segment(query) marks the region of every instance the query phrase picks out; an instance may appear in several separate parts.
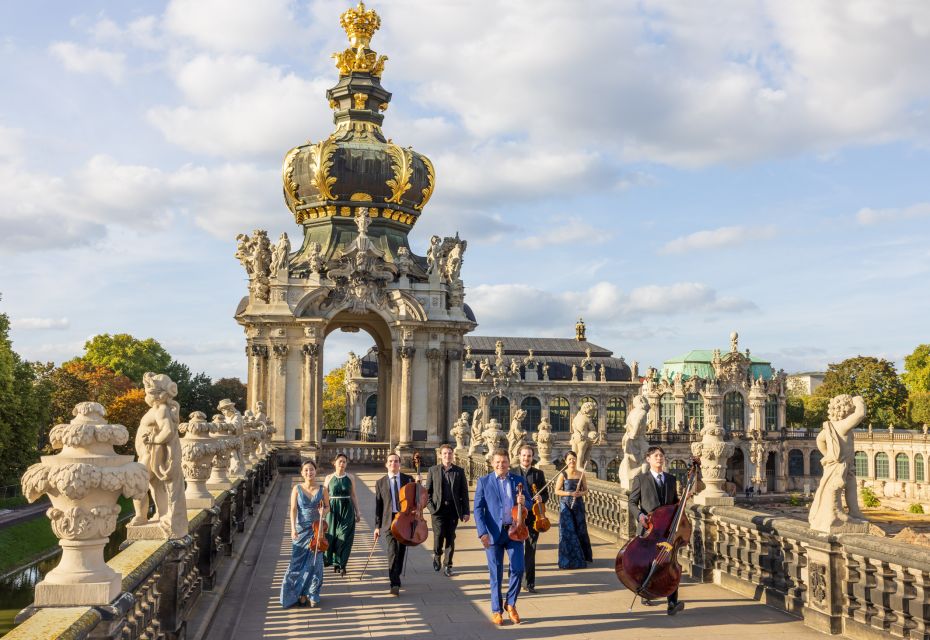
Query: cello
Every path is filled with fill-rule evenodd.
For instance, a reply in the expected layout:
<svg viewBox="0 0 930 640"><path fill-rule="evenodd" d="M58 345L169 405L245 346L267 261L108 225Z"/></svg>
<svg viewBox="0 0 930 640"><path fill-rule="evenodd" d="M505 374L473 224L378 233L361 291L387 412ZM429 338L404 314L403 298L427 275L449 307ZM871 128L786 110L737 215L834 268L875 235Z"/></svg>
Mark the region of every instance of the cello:
<svg viewBox="0 0 930 640"><path fill-rule="evenodd" d="M529 531L525 521L526 515L526 511L525 506L515 499L515 503L512 509L512 523L508 531L508 535L511 540L519 542L525 541L529 536ZM517 496L523 494L523 483L517 484Z"/></svg>
<svg viewBox="0 0 930 640"><path fill-rule="evenodd" d="M416 468L417 478L400 488L398 500L399 510L391 524L391 533L398 542L407 546L416 546L424 542L428 535L428 526L423 514L428 498L426 488L421 484L420 471L420 464L421 460L419 452L414 452L413 461Z"/></svg>
<svg viewBox="0 0 930 640"><path fill-rule="evenodd" d="M689 471L685 490L677 504L660 506L646 516L643 535L632 537L618 553L615 563L615 572L621 583L635 594L628 611L632 611L637 596L650 600L671 595L679 586L682 569L678 561L678 550L689 543L693 527L685 513L686 505L699 474L700 461L694 457Z"/></svg>
<svg viewBox="0 0 930 640"><path fill-rule="evenodd" d="M539 533L543 533L547 531L551 528L551 524L546 514L545 505L541 500L535 500L535 497L539 495L535 484L532 485L532 490L534 494L534 503L532 508L532 512L534 516L534 529Z"/></svg>

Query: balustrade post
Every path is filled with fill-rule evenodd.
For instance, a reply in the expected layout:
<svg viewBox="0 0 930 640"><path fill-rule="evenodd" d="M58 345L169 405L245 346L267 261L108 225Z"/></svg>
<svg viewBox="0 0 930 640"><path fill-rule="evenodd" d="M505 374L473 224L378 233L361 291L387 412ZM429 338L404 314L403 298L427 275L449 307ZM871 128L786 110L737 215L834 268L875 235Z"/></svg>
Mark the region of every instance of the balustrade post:
<svg viewBox="0 0 930 640"><path fill-rule="evenodd" d="M233 509L234 491L231 490L226 492L219 506L219 515L217 539L223 548L223 554L229 557L232 553Z"/></svg>
<svg viewBox="0 0 930 640"><path fill-rule="evenodd" d="M185 561L185 557L192 543L190 536L169 541L172 549L168 557L163 560L159 567L156 585L158 597L156 608L156 615L161 636L167 640L182 640L186 634L185 603L187 599L183 585L186 578L186 571L194 570Z"/></svg>
<svg viewBox="0 0 930 640"><path fill-rule="evenodd" d="M244 532L245 491L244 484L244 480L240 480L234 488L234 505L233 516L235 524L235 528L236 532L240 533Z"/></svg>
<svg viewBox="0 0 930 640"><path fill-rule="evenodd" d="M207 591L212 591L215 583L215 562L218 551L217 546L217 539L214 535L214 529L217 525L220 512L219 508L215 507L207 510L208 515L196 531L198 550L197 563L202 582L202 590Z"/></svg>

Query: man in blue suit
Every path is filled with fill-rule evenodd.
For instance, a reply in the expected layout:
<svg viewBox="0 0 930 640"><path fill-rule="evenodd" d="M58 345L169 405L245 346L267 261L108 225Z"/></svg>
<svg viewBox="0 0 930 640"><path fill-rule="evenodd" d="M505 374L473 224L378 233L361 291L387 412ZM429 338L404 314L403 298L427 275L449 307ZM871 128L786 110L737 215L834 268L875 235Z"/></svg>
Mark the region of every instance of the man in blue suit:
<svg viewBox="0 0 930 640"><path fill-rule="evenodd" d="M513 523L512 509L516 504L527 505L532 499L529 488L523 485L522 491L518 491L518 485L523 484L523 478L509 472L510 464L509 452L499 448L493 453L492 460L493 472L479 479L476 487L473 511L478 535L486 551L490 576L492 620L496 625L503 625L503 613L505 609L514 624L520 624L520 619L515 606L520 590L524 567L524 542L509 539L508 530ZM509 560L509 582L506 603L502 608L501 586L503 570L503 555L506 550Z"/></svg>

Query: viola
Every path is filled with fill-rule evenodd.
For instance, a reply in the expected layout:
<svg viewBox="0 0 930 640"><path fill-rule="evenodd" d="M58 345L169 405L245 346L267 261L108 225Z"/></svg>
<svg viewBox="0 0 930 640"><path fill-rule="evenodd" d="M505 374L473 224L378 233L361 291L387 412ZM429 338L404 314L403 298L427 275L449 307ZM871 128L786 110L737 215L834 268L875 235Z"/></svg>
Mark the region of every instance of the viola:
<svg viewBox="0 0 930 640"><path fill-rule="evenodd" d="M542 500L536 501L534 500L532 511L534 518L534 528L537 532L542 533L546 532L551 528L551 524L546 515L546 511L545 506ZM534 495L538 495L537 489L535 483L532 486L532 491Z"/></svg>
<svg viewBox="0 0 930 640"><path fill-rule="evenodd" d="M428 536L428 526L423 514L428 498L426 488L422 485L420 475L420 452L414 452L413 461L416 468L417 478L400 488L398 500L400 510L395 516L391 526L391 533L398 542L407 546L416 546L422 544Z"/></svg>
<svg viewBox="0 0 930 640"><path fill-rule="evenodd" d="M312 524L313 535L308 548L314 552L314 562L316 552L323 552L327 551L329 547L329 543L327 535L328 529L328 524L323 517L323 501L321 500L319 507L320 519ZM321 483L319 491L323 493L323 486Z"/></svg>
<svg viewBox="0 0 930 640"><path fill-rule="evenodd" d="M517 501L515 496L515 504L512 509L512 523L509 529L508 534L510 539L518 542L526 540L529 536L529 532L525 520L527 514L524 505ZM517 496L523 493L523 486L520 482L517 486Z"/></svg>
<svg viewBox="0 0 930 640"><path fill-rule="evenodd" d="M618 553L615 563L616 574L621 583L635 593L633 603L637 595L650 600L669 596L679 587L682 569L678 561L678 550L689 543L693 527L685 514L686 504L692 492L699 473L700 460L694 459L689 470L686 488L677 504L660 506L647 516L642 535L632 537Z"/></svg>

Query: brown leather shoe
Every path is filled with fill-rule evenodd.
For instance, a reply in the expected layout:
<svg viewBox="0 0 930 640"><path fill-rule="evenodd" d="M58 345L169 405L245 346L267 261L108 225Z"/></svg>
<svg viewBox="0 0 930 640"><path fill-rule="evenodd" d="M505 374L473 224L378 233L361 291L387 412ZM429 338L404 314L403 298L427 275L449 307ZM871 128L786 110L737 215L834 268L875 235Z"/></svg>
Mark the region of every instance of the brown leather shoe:
<svg viewBox="0 0 930 640"><path fill-rule="evenodd" d="M505 605L505 609L507 612L513 624L520 624L520 618L515 606Z"/></svg>
<svg viewBox="0 0 930 640"><path fill-rule="evenodd" d="M503 618L501 612L493 612L492 615L492 623L498 626L503 626Z"/></svg>

